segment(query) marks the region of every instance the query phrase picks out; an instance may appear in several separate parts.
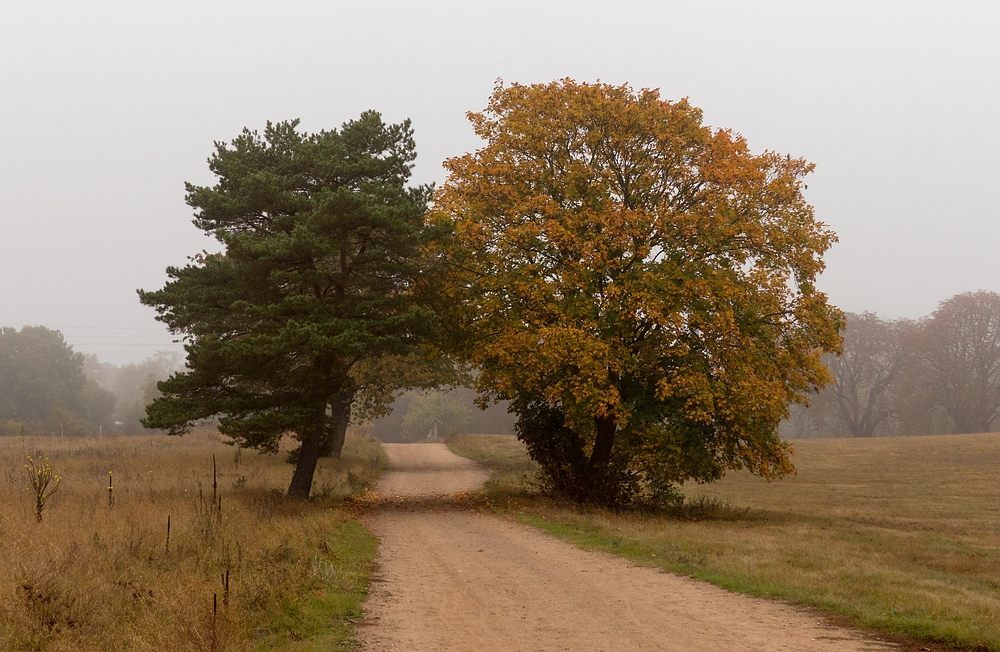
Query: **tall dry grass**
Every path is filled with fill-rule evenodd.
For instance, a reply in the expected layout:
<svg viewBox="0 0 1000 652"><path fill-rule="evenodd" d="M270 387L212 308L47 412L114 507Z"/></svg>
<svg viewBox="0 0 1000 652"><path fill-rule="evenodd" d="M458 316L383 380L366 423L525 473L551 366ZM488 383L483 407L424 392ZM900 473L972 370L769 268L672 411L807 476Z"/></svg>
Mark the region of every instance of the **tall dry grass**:
<svg viewBox="0 0 1000 652"><path fill-rule="evenodd" d="M171 651L293 648L309 641L343 642L350 637L349 619L357 616L376 542L337 505L345 497L373 483L385 462L377 443L359 436L350 437L342 461L323 459L317 472L315 490L319 498L308 503L288 500L282 495L292 473L282 454L272 456L226 446L218 433L202 432L179 438L159 436L84 438L0 437L0 650L90 651L145 650ZM28 457L47 458L62 485L46 504L41 522L36 522L24 465ZM109 501L108 474L113 472L113 493ZM218 466L213 489L213 453Z"/></svg>

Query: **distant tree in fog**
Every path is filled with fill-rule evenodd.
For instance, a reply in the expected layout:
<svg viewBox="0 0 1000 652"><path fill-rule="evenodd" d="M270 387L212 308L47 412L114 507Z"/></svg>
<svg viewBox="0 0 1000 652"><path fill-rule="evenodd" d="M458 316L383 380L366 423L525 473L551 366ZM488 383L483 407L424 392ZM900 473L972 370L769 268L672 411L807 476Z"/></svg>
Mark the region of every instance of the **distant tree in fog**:
<svg viewBox="0 0 1000 652"><path fill-rule="evenodd" d="M81 404L84 379L82 354L74 353L59 331L39 326L25 326L21 331L11 328L0 329L0 419L30 422L39 422L49 419L55 410L77 411Z"/></svg>
<svg viewBox="0 0 1000 652"><path fill-rule="evenodd" d="M836 379L834 385L813 396L810 407L793 409L781 429L786 438L855 436L862 437L888 434L919 435L943 433L990 432L997 427L1000 414L1000 294L982 291L960 294L944 301L932 315L917 322L879 320L873 313L847 315L842 357L827 356L823 359Z"/></svg>
<svg viewBox="0 0 1000 652"><path fill-rule="evenodd" d="M468 380L466 370L447 357L428 357L421 352L398 356L387 356L359 361L352 370L351 374L357 386L353 401L341 420L333 426L345 431L349 423L367 425L390 415L394 410L396 399L405 393L409 393L400 418L407 413L412 399L422 396L417 390L431 390L442 387L455 387ZM398 422L391 439L401 436L402 421ZM342 441L345 433L339 431L338 438ZM328 456L330 451L323 451Z"/></svg>
<svg viewBox="0 0 1000 652"><path fill-rule="evenodd" d="M410 403L408 411L402 420L402 428L403 438L408 441L416 441L427 438L433 429L433 423L435 419L439 422L438 435L444 436L459 430L469 421L470 413L469 407L461 401L445 392L433 390L415 395Z"/></svg>
<svg viewBox="0 0 1000 652"><path fill-rule="evenodd" d="M121 365L113 381L112 390L118 397L118 406L115 412L115 420L124 434L137 434L143 431L141 421L145 416L145 407L154 401L160 394L157 388L157 383L167 379L170 375L184 369L183 358L179 353L170 351L160 351L140 362Z"/></svg>
<svg viewBox="0 0 1000 652"><path fill-rule="evenodd" d="M461 428L462 432L473 434L504 434L513 435L516 419L516 415L510 413L506 402L477 407L476 399L477 395L473 388L458 386L449 390L448 395L464 405L469 419ZM409 413L412 401L420 395L420 391L412 390L401 393L392 403L387 405L383 415L372 419L370 423L361 422L367 433L385 442L397 442L406 441L403 430L403 419Z"/></svg>
<svg viewBox="0 0 1000 652"><path fill-rule="evenodd" d="M144 431L141 420L145 415L145 406L152 402L159 394L156 386L159 381L167 379L170 375L184 368L184 357L176 351L160 351L139 362L124 364L120 366L101 361L93 354L84 355L84 368L88 381L109 393L114 400L109 403L106 397L89 407L96 414L105 414L110 404L111 413L92 422L101 425L103 431L129 435L139 434Z"/></svg>
<svg viewBox="0 0 1000 652"><path fill-rule="evenodd" d="M872 437L894 412L894 390L904 365L906 354L902 336L912 323L908 321L883 321L876 314L866 312L861 314L847 314L846 327L843 333L844 342L842 355L827 357L828 365L836 381L828 391L832 394L837 417L852 437Z"/></svg>
<svg viewBox="0 0 1000 652"><path fill-rule="evenodd" d="M919 334L913 340L918 356L912 373L923 379L920 389L927 406L936 408L950 419L953 433L987 432L992 430L1000 410L1000 293L980 291L956 295L942 303L932 315L922 323Z"/></svg>
<svg viewBox="0 0 1000 652"><path fill-rule="evenodd" d="M106 423L114 404L114 397L94 383L87 381L84 372L84 357L66 343L61 332L41 326L25 326L20 330L9 328L0 328L0 423L17 422L31 429L63 434L78 434Z"/></svg>
<svg viewBox="0 0 1000 652"><path fill-rule="evenodd" d="M113 431L115 409L117 404L117 397L111 392L104 388L97 382L91 378L87 378L83 390L83 405L82 414L84 421L100 432L109 433Z"/></svg>

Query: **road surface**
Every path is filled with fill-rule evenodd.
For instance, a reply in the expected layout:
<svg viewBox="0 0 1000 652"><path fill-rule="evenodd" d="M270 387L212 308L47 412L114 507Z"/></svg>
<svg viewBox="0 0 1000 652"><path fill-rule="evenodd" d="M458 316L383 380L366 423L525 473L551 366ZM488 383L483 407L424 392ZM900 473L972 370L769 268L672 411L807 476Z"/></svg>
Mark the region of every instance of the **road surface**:
<svg viewBox="0 0 1000 652"><path fill-rule="evenodd" d="M506 517L478 513L448 499L451 494L477 488L490 476L485 468L452 454L444 444L385 444L390 465L378 488L388 503L370 516L367 523L380 540L378 567L358 635L364 649L372 652L477 651L666 651L687 652L752 651L853 652L896 649L851 630L831 627L815 614L779 602L748 597L656 569L635 566L611 555L584 551Z"/></svg>

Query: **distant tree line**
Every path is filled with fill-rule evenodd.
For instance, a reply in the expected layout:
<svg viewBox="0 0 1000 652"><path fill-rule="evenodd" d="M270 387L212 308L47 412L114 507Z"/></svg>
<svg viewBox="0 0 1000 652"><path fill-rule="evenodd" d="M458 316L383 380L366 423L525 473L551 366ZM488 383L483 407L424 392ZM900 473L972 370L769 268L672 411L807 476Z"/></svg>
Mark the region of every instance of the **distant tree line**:
<svg viewBox="0 0 1000 652"><path fill-rule="evenodd" d="M96 355L74 352L60 331L41 326L27 326L20 330L9 328L0 329L0 435L36 434L89 435L100 433L134 435L149 431L141 423L147 406L160 396L157 384L183 368L183 357L175 352L161 351L139 362L116 365L100 361ZM512 434L515 417L507 412L506 403L480 410L475 407L475 391L467 387L455 386L448 390L429 389L394 392L392 387L374 391L379 396L361 398L385 409L367 409L361 404L351 421L384 441L417 441L426 439L434 419L439 422L439 436L444 437L457 432ZM463 381L462 377L450 376L428 365L396 360L390 372L396 378L406 376L412 385L455 384ZM427 380L417 377L419 373L427 374ZM386 375L386 370L374 370Z"/></svg>
<svg viewBox="0 0 1000 652"><path fill-rule="evenodd" d="M26 326L21 329L0 328L0 435L35 434L81 435L102 433L137 434L143 430L139 420L144 416L145 406L159 395L156 384L180 368L182 360L178 354L162 352L142 362L118 366L99 362L96 356L74 352L60 331L41 326Z"/></svg>
<svg viewBox="0 0 1000 652"><path fill-rule="evenodd" d="M117 434L133 435L148 432L141 423L147 405L160 395L156 384L183 368L183 355L169 351L161 351L139 362L116 365L100 362L96 356L92 354L84 356L84 369L88 379L94 381L102 388L110 392L116 400L110 425L103 428L103 432L113 432Z"/></svg>
<svg viewBox="0 0 1000 652"><path fill-rule="evenodd" d="M987 432L1000 428L1000 293L982 291L959 294L945 301L928 317L918 320L883 320L873 313L847 314L842 356L824 356L835 382L812 397L810 407L796 406L781 427L785 438L828 437L862 437Z"/></svg>
<svg viewBox="0 0 1000 652"><path fill-rule="evenodd" d="M26 326L20 330L9 328L0 328L0 424L5 435L40 431L60 434L78 434L110 423L116 398L92 380L88 380L83 370L84 356L73 351L60 332L40 326Z"/></svg>

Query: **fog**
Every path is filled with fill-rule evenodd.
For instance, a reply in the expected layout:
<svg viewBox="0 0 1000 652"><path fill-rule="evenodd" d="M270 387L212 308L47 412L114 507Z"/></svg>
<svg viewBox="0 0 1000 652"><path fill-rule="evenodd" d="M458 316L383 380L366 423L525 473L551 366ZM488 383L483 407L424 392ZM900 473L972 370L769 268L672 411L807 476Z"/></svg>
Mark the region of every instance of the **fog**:
<svg viewBox="0 0 1000 652"><path fill-rule="evenodd" d="M990 3L915 3L672 2L429 3L328 3L315 1L275 3L6 3L0 7L0 227L0 326L38 324L60 329L75 349L115 364L140 361L158 350L177 346L136 298L135 289L162 287L165 269L214 244L191 225L183 183L212 183L206 162L215 141L232 139L244 126L260 129L269 121L300 117L307 131L337 126L372 107L391 121L413 118L419 155L414 181L444 181L441 161L478 146L464 112L482 109L496 79L532 84L564 77L659 88L666 98L687 97L704 111L706 123L742 132L754 150L772 149L816 162L806 197L840 236L820 285L836 305L853 312L874 311L887 318L921 317L954 293L1000 289L996 271L999 113L1000 42L994 37L1000 6Z"/></svg>

